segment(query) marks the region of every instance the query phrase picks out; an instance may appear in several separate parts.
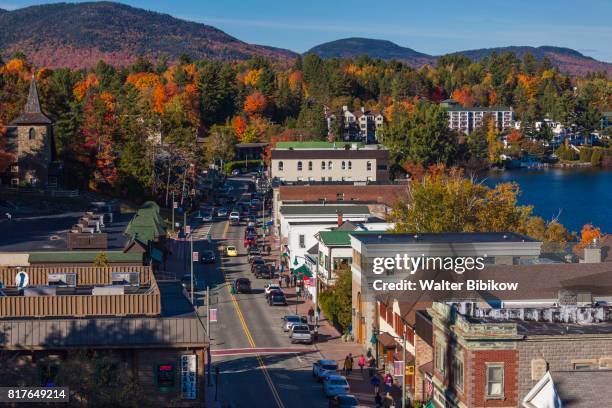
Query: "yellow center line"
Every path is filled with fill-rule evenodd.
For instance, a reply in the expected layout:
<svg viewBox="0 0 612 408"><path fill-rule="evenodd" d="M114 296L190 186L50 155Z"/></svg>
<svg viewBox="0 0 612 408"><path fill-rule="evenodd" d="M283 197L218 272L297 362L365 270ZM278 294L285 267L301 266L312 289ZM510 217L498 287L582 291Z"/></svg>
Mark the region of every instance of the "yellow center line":
<svg viewBox="0 0 612 408"><path fill-rule="evenodd" d="M259 353L254 354L258 361L260 368L277 404L278 408L285 408L281 398L268 371L265 363ZM256 344L247 325L243 314L234 294L231 291L231 286L228 286L228 291L235 310L241 325L249 343L252 348L256 348ZM229 227L229 221L226 222L222 238L223 240L227 239L227 234ZM223 268L221 272L225 275Z"/></svg>

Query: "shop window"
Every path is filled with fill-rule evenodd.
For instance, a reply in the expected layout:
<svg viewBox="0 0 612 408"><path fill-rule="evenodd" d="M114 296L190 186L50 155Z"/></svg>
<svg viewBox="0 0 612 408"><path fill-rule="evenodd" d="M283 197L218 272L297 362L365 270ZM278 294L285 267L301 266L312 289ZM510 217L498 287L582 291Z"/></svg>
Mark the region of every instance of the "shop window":
<svg viewBox="0 0 612 408"><path fill-rule="evenodd" d="M174 364L158 364L156 367L156 383L159 389L169 389L175 387L175 368Z"/></svg>

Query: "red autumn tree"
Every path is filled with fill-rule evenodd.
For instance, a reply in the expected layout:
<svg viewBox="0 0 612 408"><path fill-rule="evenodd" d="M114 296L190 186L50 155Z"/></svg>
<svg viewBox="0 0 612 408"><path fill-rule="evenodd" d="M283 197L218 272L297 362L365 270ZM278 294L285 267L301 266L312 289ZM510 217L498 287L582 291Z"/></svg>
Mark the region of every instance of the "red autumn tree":
<svg viewBox="0 0 612 408"><path fill-rule="evenodd" d="M581 239L579 243L573 248L576 250L580 250L584 248L593 242L593 240L601 237L601 232L600 228L596 228L591 224L585 224L581 231Z"/></svg>
<svg viewBox="0 0 612 408"><path fill-rule="evenodd" d="M243 108L245 112L250 116L263 113L267 105L267 102L265 97L261 92L257 91L252 94L246 97Z"/></svg>

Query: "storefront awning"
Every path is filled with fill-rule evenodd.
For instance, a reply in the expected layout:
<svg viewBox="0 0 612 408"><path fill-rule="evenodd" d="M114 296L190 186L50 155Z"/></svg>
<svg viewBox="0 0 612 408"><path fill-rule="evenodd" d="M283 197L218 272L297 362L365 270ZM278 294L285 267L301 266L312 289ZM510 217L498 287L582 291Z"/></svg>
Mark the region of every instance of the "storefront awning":
<svg viewBox="0 0 612 408"><path fill-rule="evenodd" d="M307 265L301 265L301 266L293 270L293 275L297 276L298 278L303 277L311 277L313 276L312 273L308 267L305 266Z"/></svg>
<svg viewBox="0 0 612 408"><path fill-rule="evenodd" d="M378 342L383 345L384 348L389 349L394 349L398 346L394 339L391 335L385 332L381 332L377 337Z"/></svg>

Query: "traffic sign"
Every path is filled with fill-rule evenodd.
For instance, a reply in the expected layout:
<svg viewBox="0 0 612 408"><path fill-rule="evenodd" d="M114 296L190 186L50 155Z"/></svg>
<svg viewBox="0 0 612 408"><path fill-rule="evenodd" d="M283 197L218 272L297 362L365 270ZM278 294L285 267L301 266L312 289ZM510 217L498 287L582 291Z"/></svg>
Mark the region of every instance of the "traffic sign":
<svg viewBox="0 0 612 408"><path fill-rule="evenodd" d="M199 258L199 252L195 251L192 254L192 261L197 262L198 262Z"/></svg>
<svg viewBox="0 0 612 408"><path fill-rule="evenodd" d="M219 321L216 319L218 318L217 309L210 309L210 322L215 322Z"/></svg>
<svg viewBox="0 0 612 408"><path fill-rule="evenodd" d="M173 202L173 209L177 209L178 207L178 202Z"/></svg>
<svg viewBox="0 0 612 408"><path fill-rule="evenodd" d="M191 233L191 229L190 225L186 225L185 228L185 232L186 234L190 234Z"/></svg>

